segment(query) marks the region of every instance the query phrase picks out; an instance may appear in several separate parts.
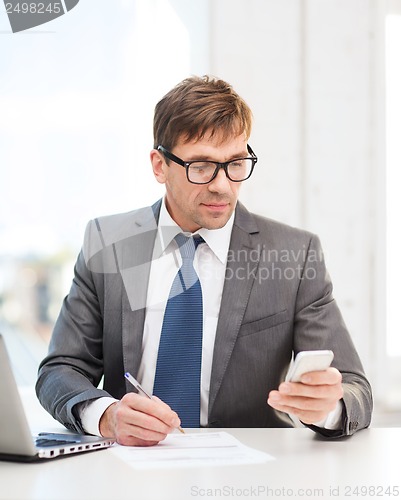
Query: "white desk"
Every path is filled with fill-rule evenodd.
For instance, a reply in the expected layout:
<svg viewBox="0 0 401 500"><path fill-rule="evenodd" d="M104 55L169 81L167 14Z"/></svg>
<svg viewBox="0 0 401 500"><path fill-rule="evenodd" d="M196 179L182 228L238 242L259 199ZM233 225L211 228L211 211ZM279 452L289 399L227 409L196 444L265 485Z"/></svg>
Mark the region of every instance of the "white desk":
<svg viewBox="0 0 401 500"><path fill-rule="evenodd" d="M103 450L44 463L26 464L0 462L0 500L28 499L109 500L183 499L187 500L198 498L289 498L338 499L385 498L389 500L401 495L401 428L381 429L377 428L360 431L352 437L333 441L328 441L318 438L310 429L226 429L244 443L274 456L277 460L258 465L171 470L137 471L122 462L108 450ZM31 413L37 425L39 412ZM391 488L392 495L385 495L386 488ZM367 492L361 487L368 487ZM359 497L356 493L359 486Z"/></svg>

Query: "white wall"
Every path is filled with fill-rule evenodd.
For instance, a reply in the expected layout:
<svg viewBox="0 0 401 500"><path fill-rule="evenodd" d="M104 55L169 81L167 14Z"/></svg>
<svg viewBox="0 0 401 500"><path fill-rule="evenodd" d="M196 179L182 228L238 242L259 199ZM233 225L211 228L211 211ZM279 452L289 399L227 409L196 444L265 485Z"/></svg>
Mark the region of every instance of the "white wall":
<svg viewBox="0 0 401 500"><path fill-rule="evenodd" d="M202 3L210 15L209 72L230 81L253 108L255 120L251 143L260 160L253 178L243 187L242 198L248 207L262 214L317 233L321 238L333 281L335 295L369 374L375 372L378 358L374 338L385 336L383 301L376 300L383 290L384 272L380 272L381 261L377 251L377 240L383 220L383 165L381 117L383 103L380 91L380 71L383 60L381 41L383 10L381 0L219 0ZM383 332L376 330L382 324Z"/></svg>

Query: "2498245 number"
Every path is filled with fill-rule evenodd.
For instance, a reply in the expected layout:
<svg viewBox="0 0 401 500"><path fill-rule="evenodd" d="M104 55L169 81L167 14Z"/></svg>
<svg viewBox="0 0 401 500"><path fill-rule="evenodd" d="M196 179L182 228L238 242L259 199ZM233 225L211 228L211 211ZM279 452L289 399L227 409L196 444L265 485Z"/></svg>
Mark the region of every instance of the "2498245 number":
<svg viewBox="0 0 401 500"><path fill-rule="evenodd" d="M7 15L12 13L19 14L46 14L44 13L53 14L58 14L63 12L61 2L55 2L41 3L27 2L23 2L14 4L10 3L5 3Z"/></svg>
<svg viewBox="0 0 401 500"><path fill-rule="evenodd" d="M399 486L390 486L386 487L382 486L346 486L344 489L344 497L375 497L373 498L381 497L386 497L399 496L400 492L399 490Z"/></svg>

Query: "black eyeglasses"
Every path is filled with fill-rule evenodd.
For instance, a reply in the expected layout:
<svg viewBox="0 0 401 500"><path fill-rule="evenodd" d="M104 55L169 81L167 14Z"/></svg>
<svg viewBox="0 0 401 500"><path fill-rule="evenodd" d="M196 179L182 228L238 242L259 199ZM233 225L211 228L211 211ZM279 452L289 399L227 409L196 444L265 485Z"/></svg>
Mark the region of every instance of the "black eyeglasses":
<svg viewBox="0 0 401 500"><path fill-rule="evenodd" d="M247 145L248 151L252 157L234 159L223 163L206 160L202 160L184 161L167 150L162 145L158 145L157 150L161 152L165 157L181 166L185 168L188 181L195 184L206 184L215 179L220 169L223 168L228 179L234 182L241 182L249 178L253 171L254 167L258 160L255 154L249 145Z"/></svg>

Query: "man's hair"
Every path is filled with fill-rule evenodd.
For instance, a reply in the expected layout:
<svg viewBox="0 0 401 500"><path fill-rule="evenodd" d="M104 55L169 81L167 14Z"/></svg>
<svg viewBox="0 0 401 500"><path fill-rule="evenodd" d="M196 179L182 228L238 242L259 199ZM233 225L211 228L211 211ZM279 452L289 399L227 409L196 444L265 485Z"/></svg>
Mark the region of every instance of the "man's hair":
<svg viewBox="0 0 401 500"><path fill-rule="evenodd" d="M181 140L188 142L192 140L199 140L206 136L216 137L223 142L228 139L245 133L246 139L250 137L252 122L252 112L246 103L234 90L231 85L222 80L206 75L202 77L193 76L184 80L177 85L162 98L155 107L153 132L154 130L154 148L161 145L170 150Z"/></svg>

